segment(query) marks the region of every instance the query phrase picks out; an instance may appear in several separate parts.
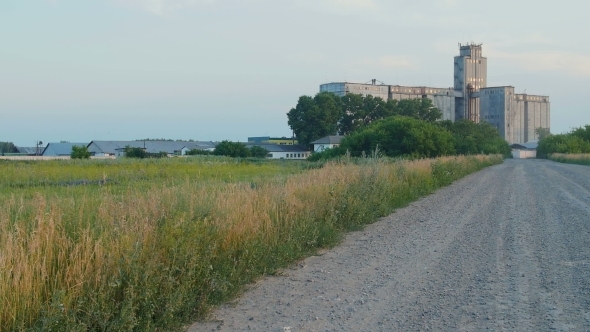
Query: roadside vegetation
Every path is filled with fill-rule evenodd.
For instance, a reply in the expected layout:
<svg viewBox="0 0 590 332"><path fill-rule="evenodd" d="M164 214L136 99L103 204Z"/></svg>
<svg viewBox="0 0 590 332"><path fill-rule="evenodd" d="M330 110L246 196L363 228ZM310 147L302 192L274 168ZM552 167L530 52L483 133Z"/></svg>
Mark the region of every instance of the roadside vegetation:
<svg viewBox="0 0 590 332"><path fill-rule="evenodd" d="M83 159L40 162L0 162L0 331L155 331L180 329L182 324L206 314L210 307L236 295L244 285L312 253L318 249L335 245L345 231L357 229L434 190L481 168L502 162L501 155L479 156L397 161L385 158L356 158L344 157L328 163L312 163L304 161L269 161L207 156L185 158L94 160Z"/></svg>
<svg viewBox="0 0 590 332"><path fill-rule="evenodd" d="M585 126L572 129L570 132L561 134L548 135L540 139L537 151L537 157L542 158L547 158L552 159L551 154L590 154L590 125L585 125ZM579 157L568 158L566 159L579 160Z"/></svg>
<svg viewBox="0 0 590 332"><path fill-rule="evenodd" d="M571 154L555 153L548 156L548 159L558 162L567 163L573 164L588 165L590 166L590 153L584 154Z"/></svg>
<svg viewBox="0 0 590 332"><path fill-rule="evenodd" d="M449 121L431 122L405 116L394 116L378 120L358 130L343 138L339 147L314 154L307 159L313 161L328 160L349 154L353 156L369 156L377 150L381 156L416 159L423 158L432 158L442 156L487 154L500 154L506 156L510 155L511 150L507 142L500 137L496 129L487 123L476 124L466 120L454 122Z"/></svg>

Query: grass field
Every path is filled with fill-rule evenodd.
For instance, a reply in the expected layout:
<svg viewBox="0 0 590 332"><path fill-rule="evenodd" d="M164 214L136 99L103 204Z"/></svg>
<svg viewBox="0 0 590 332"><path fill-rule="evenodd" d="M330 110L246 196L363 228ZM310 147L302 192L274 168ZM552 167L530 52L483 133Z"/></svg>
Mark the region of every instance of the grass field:
<svg viewBox="0 0 590 332"><path fill-rule="evenodd" d="M585 165L590 165L590 154L562 154L556 153L548 156L548 159L559 162L566 163Z"/></svg>
<svg viewBox="0 0 590 332"><path fill-rule="evenodd" d="M238 160L210 157L145 160L56 161L46 162L0 162L0 331L161 331L181 328L182 324L201 316L213 305L235 296L245 284L312 253L319 248L336 245L344 231L359 228L436 189L477 170L502 161L500 156L466 157L411 161L364 160L345 160L324 165L305 162Z"/></svg>

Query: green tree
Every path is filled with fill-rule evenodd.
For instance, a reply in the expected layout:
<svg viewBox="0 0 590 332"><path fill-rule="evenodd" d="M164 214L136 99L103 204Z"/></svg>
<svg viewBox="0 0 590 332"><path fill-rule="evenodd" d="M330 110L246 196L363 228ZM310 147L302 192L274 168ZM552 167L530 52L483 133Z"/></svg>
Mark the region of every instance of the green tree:
<svg viewBox="0 0 590 332"><path fill-rule="evenodd" d="M268 150L260 146L252 146L250 149L251 156L257 158L266 158L266 157L268 154Z"/></svg>
<svg viewBox="0 0 590 332"><path fill-rule="evenodd" d="M91 154L86 146L72 146L72 149L70 157L73 159L89 159Z"/></svg>
<svg viewBox="0 0 590 332"><path fill-rule="evenodd" d="M542 158L547 158L549 154L558 153L570 154L583 153L590 153L590 141L583 140L581 137L570 132L571 133L553 135L546 137L539 142L537 149L537 157ZM576 132L575 128L572 132Z"/></svg>
<svg viewBox="0 0 590 332"><path fill-rule="evenodd" d="M571 131L571 135L578 137L583 140L589 142L590 142L590 125L586 125L582 127L575 128Z"/></svg>
<svg viewBox="0 0 590 332"><path fill-rule="evenodd" d="M401 116L393 116L385 119L376 121L365 128L355 132L343 139L341 145L341 150L348 150L352 156L370 155L373 151L377 150L389 157L406 156L421 158L422 157L435 157L445 155L451 155L455 153L453 142L453 138L450 132L441 127L429 122L409 117Z"/></svg>
<svg viewBox="0 0 590 332"><path fill-rule="evenodd" d="M396 115L406 116L418 119L427 121L432 122L442 119L442 113L435 107L430 99L426 98L418 98L416 99L405 99L398 102L394 111Z"/></svg>
<svg viewBox="0 0 590 332"><path fill-rule="evenodd" d="M374 121L395 115L395 110L397 105L397 101L386 102L381 97L374 97L370 95L364 96L357 94L347 94L341 98L342 100L342 116L339 122L339 132L343 135L347 135L357 130L365 127Z"/></svg>
<svg viewBox="0 0 590 332"><path fill-rule="evenodd" d="M304 96L300 97L296 106L287 113L288 123L297 138L299 144L308 145L313 141L328 135L335 135L338 131L338 122L340 121L342 113L341 99L333 93L321 92L314 97Z"/></svg>
<svg viewBox="0 0 590 332"><path fill-rule="evenodd" d="M455 148L457 154L465 155L482 154L498 154L509 155L511 151L510 147L506 141L500 136L497 129L488 123L485 122L477 123L465 119L454 122L448 121L438 122L438 125L450 131L453 135Z"/></svg>
<svg viewBox="0 0 590 332"><path fill-rule="evenodd" d="M0 154L9 153L15 153L18 151L12 142L0 142Z"/></svg>
<svg viewBox="0 0 590 332"><path fill-rule="evenodd" d="M549 128L545 128L539 127L535 129L535 133L537 136L539 140L541 140L551 135L550 130Z"/></svg>
<svg viewBox="0 0 590 332"><path fill-rule="evenodd" d="M251 155L250 149L247 148L245 144L238 142L233 142L225 140L217 145L213 153L214 155L234 157L242 157L240 158L250 157Z"/></svg>
<svg viewBox="0 0 590 332"><path fill-rule="evenodd" d="M11 142L0 142L0 154L7 153L16 153L17 151L17 149L15 145Z"/></svg>
<svg viewBox="0 0 590 332"><path fill-rule="evenodd" d="M147 157L147 154L145 150L141 148L137 147L132 147L128 146L126 146L124 150L125 152L125 156L129 158L134 158L143 159Z"/></svg>

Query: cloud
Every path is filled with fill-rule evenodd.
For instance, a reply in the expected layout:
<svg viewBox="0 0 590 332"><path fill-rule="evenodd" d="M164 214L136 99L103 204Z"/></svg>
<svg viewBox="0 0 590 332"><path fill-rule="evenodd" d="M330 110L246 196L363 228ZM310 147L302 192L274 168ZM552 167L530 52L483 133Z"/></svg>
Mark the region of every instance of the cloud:
<svg viewBox="0 0 590 332"><path fill-rule="evenodd" d="M491 50L487 52L489 58L495 58L508 60L525 69L531 71L546 71L562 73L566 73L573 76L581 76L590 77L590 56L576 53L560 52L534 52L510 53L499 51Z"/></svg>
<svg viewBox="0 0 590 332"><path fill-rule="evenodd" d="M415 63L408 57L404 56L383 56L379 58L374 62L375 65L383 68L394 69L402 69L400 68L407 69L416 69L417 67Z"/></svg>
<svg viewBox="0 0 590 332"><path fill-rule="evenodd" d="M357 63L356 66L363 67L372 67L380 69L415 69L418 67L415 63L410 57L404 56L380 56L382 57L372 58L366 57Z"/></svg>
<svg viewBox="0 0 590 332"><path fill-rule="evenodd" d="M214 0L116 0L117 3L126 7L142 10L149 12L153 14L162 16L167 14L187 8L193 7L204 4L210 4L214 2Z"/></svg>
<svg viewBox="0 0 590 332"><path fill-rule="evenodd" d="M302 7L309 10L317 11L326 13L343 14L357 14L360 12L373 11L379 8L376 0L297 0L292 4L296 7Z"/></svg>
<svg viewBox="0 0 590 332"><path fill-rule="evenodd" d="M324 0L318 2L323 2L330 6L342 8L346 10L362 9L367 8L376 8L376 3L372 0Z"/></svg>

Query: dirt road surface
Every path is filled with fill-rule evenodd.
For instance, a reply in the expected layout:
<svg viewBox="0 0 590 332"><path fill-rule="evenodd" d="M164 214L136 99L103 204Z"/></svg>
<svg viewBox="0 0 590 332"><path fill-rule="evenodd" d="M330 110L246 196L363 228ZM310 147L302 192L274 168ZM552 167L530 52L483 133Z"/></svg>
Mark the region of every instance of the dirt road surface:
<svg viewBox="0 0 590 332"><path fill-rule="evenodd" d="M590 331L590 167L562 164L541 160L507 160L501 165L494 166L465 178L396 212L359 232L350 233L341 245L318 256L311 257L284 271L282 276L265 278L253 286L237 300L214 311L210 320L192 325L187 331L530 331Z"/></svg>

